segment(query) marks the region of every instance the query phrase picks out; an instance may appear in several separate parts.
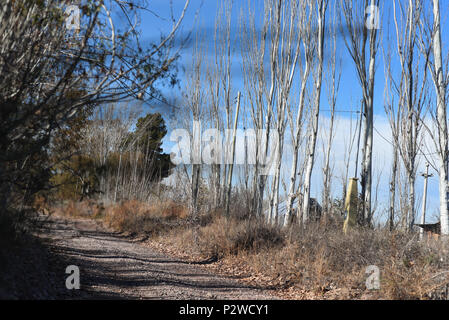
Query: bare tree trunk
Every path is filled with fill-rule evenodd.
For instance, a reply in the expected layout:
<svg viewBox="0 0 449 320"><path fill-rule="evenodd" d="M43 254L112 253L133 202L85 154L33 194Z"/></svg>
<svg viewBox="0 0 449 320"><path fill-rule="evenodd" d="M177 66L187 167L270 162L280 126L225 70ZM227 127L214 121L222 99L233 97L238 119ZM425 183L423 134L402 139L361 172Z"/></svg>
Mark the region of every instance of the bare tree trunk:
<svg viewBox="0 0 449 320"><path fill-rule="evenodd" d="M293 157L291 167L287 194L286 213L285 213L283 225L286 226L289 222L293 213L293 205L295 198L298 198L298 192L295 192L296 188L297 175L298 169L297 170L300 144L306 98L307 84L313 65L314 49L313 51L315 38L311 36L310 37L312 28L311 19L307 19L306 13L307 11L307 7L311 3L304 1L301 8L299 27L302 34L310 36L308 37L302 37L301 39L305 57L304 66L301 70L301 81L295 121L291 118L291 113L289 113L290 121L290 126L294 128L292 131L292 144L293 148L292 153Z"/></svg>
<svg viewBox="0 0 449 320"><path fill-rule="evenodd" d="M373 138L373 130L374 88L375 72L376 42L377 31L370 30L370 56L368 74L369 74L368 83L369 88L368 89L369 94L367 103L366 114L366 134L368 135L366 139L363 168L362 169L366 183L365 185L364 212L364 225L370 225L371 223L373 213L371 209L372 171L372 160ZM371 0L371 5L374 5L375 1Z"/></svg>
<svg viewBox="0 0 449 320"><path fill-rule="evenodd" d="M430 52L426 50L424 56L423 72L421 72L421 62L419 57L415 59L415 53L417 37L417 28L419 20L421 16L423 5L420 0L409 0L405 10L403 4L400 4L399 17L399 22L396 12L396 0L393 4L397 41L397 50L401 69L399 85L394 85L399 96L398 111L398 116L394 138L407 175L408 192L407 197L408 205L405 219L406 223L405 229L411 232L415 219L416 212L415 207L415 200L416 160L418 153L421 135L422 121L421 117L426 100L426 96L427 70Z"/></svg>
<svg viewBox="0 0 449 320"><path fill-rule="evenodd" d="M310 65L311 63L310 58L306 58L306 64L302 79L297 113L296 118L295 127L295 131L293 139L293 156L291 169L289 181L289 187L287 196L287 206L286 213L284 219L284 227L289 223L292 212L293 205L294 199L298 196L294 192L296 187L298 158L299 152L301 134L303 113L305 101L305 96L306 90L307 80L309 76L311 67Z"/></svg>
<svg viewBox="0 0 449 320"><path fill-rule="evenodd" d="M323 168L322 173L323 171L323 181L322 200L322 204L323 210L325 215L329 214L330 210L331 196L331 180L332 172L330 164L331 153L334 128L335 110L335 104L331 108L331 117L329 127L328 137L326 150L324 151L325 159Z"/></svg>
<svg viewBox="0 0 449 320"><path fill-rule="evenodd" d="M233 164L235 157L236 132L238 123L238 118L240 106L240 100L241 94L242 93L238 92L234 123L232 141L231 151L230 158L231 162L229 165L227 180L227 186L226 191L227 189L226 200L226 215L229 216L229 205L231 198L232 184Z"/></svg>
<svg viewBox="0 0 449 320"><path fill-rule="evenodd" d="M214 124L215 128L219 133L223 131L222 118L219 108L220 100L220 81L217 68L215 66L211 66L208 70L207 76L209 88L208 97L210 101L210 116ZM211 166L211 177L213 189L213 205L214 209L218 208L221 204L221 173L222 167L220 163L222 160L222 141L216 141L215 153L216 152L214 163Z"/></svg>
<svg viewBox="0 0 449 320"><path fill-rule="evenodd" d="M434 67L434 74L433 78L437 97L437 118L439 142L439 183L440 205L440 213L441 233L444 237L449 235L449 217L448 213L449 201L448 161L448 134L446 108L446 93L447 85L444 80L442 56L441 37L440 11L439 0L433 0L433 12L434 20L433 43Z"/></svg>
<svg viewBox="0 0 449 320"><path fill-rule="evenodd" d="M200 185L201 173L201 129L199 119L199 111L194 109L194 122L192 132L192 158L192 162L191 197L191 216L196 228L196 224L198 216L198 193Z"/></svg>
<svg viewBox="0 0 449 320"><path fill-rule="evenodd" d="M303 222L304 227L307 223L309 218L309 206L310 196L311 178L315 157L316 142L317 138L321 93L324 56L324 38L325 20L327 5L327 0L320 0L318 3L318 34L317 49L318 61L317 70L315 76L315 86L312 125L310 132L309 143L308 145L309 149L307 155L307 161L304 185L304 197L302 210Z"/></svg>
<svg viewBox="0 0 449 320"><path fill-rule="evenodd" d="M329 126L327 134L327 138L326 147L323 143L324 160L324 164L322 169L323 177L322 204L324 214L327 215L331 210L331 195L333 166L330 166L332 146L334 138L335 117L335 113L337 101L337 97L339 89L341 76L341 57L338 61L338 67L337 64L337 43L336 24L336 15L335 13L331 24L332 26L330 30L332 34L332 54L329 60L327 72L327 77L325 77L327 91L328 103L331 111Z"/></svg>
<svg viewBox="0 0 449 320"><path fill-rule="evenodd" d="M216 16L215 33L214 42L215 40L215 63L216 81L218 81L216 95L218 95L217 104L218 102L217 109L220 102L225 108L225 119L224 130L231 130L233 109L232 108L231 100L232 84L232 75L231 70L232 66L232 62L231 19L232 15L233 1L227 0L222 2L221 6ZM227 178L230 164L225 162L222 166L223 172L220 174L225 178L220 181L221 185L219 188L221 192L221 198L219 202L226 205L227 189ZM226 156L229 153L227 140L223 151Z"/></svg>
<svg viewBox="0 0 449 320"><path fill-rule="evenodd" d="M398 153L397 148L394 148L393 153L393 161L391 173L390 184L390 194L389 215L389 226L390 232L394 230L395 209L396 195L396 183L398 172Z"/></svg>
<svg viewBox="0 0 449 320"><path fill-rule="evenodd" d="M270 54L270 69L272 79L270 89L266 98L269 108L269 116L272 110L275 111L276 119L277 139L276 143L277 149L276 163L274 169L274 177L271 184L272 190L270 197L269 218L270 222L274 223L278 223L279 194L279 190L281 179L281 171L284 139L284 135L286 126L286 115L288 112L291 89L295 74L300 52L300 42L297 27L297 20L301 17L299 8L300 2L296 0L294 1L270 0L265 3L265 10L269 10L270 19L269 28L271 41L269 46ZM277 107L271 108L275 102ZM267 124L267 138L269 128ZM265 154L269 149L264 149Z"/></svg>
<svg viewBox="0 0 449 320"><path fill-rule="evenodd" d="M114 195L114 203L118 202L117 201L118 184L119 180L119 176L121 167L122 159L122 152L120 152L119 159L119 163L117 171L116 183Z"/></svg>
<svg viewBox="0 0 449 320"><path fill-rule="evenodd" d="M378 44L377 35L377 28L381 26L372 24L369 30L365 24L365 11L368 6L374 7L378 7L380 1L376 0L365 0L364 5L361 7L359 1L349 0L341 0L342 9L349 35L344 38L345 43L354 62L357 70L358 77L362 87L364 112L364 129L362 149L361 188L361 193L363 200L363 210L360 222L364 225L370 225L372 217L371 202L372 176L372 160L373 138L373 100L374 96L375 64ZM366 44L369 39L369 56L368 69L366 66Z"/></svg>
<svg viewBox="0 0 449 320"><path fill-rule="evenodd" d="M282 1L276 0L269 0L265 2L265 7L264 9L269 11L270 19L269 27L271 40L270 45L270 67L271 77L270 88L267 99L269 108L273 111L278 109L274 107L276 86L279 80L277 76L278 53L279 49L281 32L281 11ZM276 192L276 186L278 178L278 174L276 171L274 178L272 191L269 195L269 210L267 219L271 224L273 217L274 203L274 199ZM267 134L265 156L267 156L269 140L269 129L267 124ZM276 161L280 158L278 153ZM264 184L267 182L264 178ZM283 120L282 118L278 123Z"/></svg>

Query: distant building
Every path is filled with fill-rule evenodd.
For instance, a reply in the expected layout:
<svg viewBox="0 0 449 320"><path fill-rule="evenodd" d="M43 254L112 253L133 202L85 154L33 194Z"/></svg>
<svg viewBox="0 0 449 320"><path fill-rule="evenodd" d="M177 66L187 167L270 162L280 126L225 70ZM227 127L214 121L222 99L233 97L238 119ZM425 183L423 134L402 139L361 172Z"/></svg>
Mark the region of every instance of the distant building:
<svg viewBox="0 0 449 320"><path fill-rule="evenodd" d="M427 237L427 239L432 239L430 238L437 239L438 239L441 233L440 226L440 222L436 222L438 223L428 224L415 224L415 225L424 229L424 235L428 236Z"/></svg>

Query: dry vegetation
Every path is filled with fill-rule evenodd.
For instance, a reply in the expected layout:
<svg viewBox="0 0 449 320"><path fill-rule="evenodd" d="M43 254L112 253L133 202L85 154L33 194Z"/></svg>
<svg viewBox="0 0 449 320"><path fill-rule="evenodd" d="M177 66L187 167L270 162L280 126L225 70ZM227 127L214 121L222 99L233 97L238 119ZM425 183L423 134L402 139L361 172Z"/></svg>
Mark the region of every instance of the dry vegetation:
<svg viewBox="0 0 449 320"><path fill-rule="evenodd" d="M279 289L290 289L291 297L300 297L295 292L308 292L308 297L334 299L362 298L401 299L438 299L447 297L447 290L449 282L449 252L442 242L418 242L416 235L397 232L392 233L386 230L355 229L345 236L341 230L342 218L326 216L318 223L312 225L306 230L295 226L288 229L281 229L256 219L242 218L235 214L225 218L219 211L200 215L196 223L189 218L187 207L182 204L171 201L156 201L151 204L134 201L124 201L116 205L104 206L92 201L83 202L69 202L53 211L59 214L101 219L109 226L118 231L150 237L150 241L161 243L182 255L206 261L226 261L244 266L249 272L262 277L269 283ZM368 265L377 265L381 270L381 290L366 290L365 282L368 276L365 272Z"/></svg>

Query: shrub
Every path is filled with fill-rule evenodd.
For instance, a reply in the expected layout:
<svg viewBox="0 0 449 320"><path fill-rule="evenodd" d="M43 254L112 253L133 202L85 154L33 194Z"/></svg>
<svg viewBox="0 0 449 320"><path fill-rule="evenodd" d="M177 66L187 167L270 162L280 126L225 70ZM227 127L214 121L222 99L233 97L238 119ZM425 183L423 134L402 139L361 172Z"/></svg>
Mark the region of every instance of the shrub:
<svg viewBox="0 0 449 320"><path fill-rule="evenodd" d="M280 229L269 225L259 219L254 219L242 220L235 218L227 218L220 216L216 216L209 224L201 228L199 232L199 247L202 254L211 257L222 257L228 255L235 255L241 252L255 252L263 249L281 246L284 241L284 237Z"/></svg>
<svg viewBox="0 0 449 320"><path fill-rule="evenodd" d="M135 200L127 200L120 203L108 206L105 210L105 220L108 225L119 231L125 231L133 233L142 233L152 235L156 235L163 233L187 223L187 214L188 210L181 204L177 204L171 201L161 203L157 202L150 204L145 203Z"/></svg>
<svg viewBox="0 0 449 320"><path fill-rule="evenodd" d="M71 200L67 200L59 204L52 207L50 211L56 214L63 216L73 217L92 218L97 219L103 217L105 208L104 208L103 204L97 202L92 200L76 201Z"/></svg>

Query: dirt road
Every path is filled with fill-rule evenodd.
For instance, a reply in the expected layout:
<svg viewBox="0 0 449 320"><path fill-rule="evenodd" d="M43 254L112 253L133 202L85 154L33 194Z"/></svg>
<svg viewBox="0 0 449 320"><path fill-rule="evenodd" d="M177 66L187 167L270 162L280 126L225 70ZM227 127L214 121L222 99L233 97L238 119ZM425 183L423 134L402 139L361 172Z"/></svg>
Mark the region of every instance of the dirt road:
<svg viewBox="0 0 449 320"><path fill-rule="evenodd" d="M236 279L212 274L200 265L191 263L167 256L131 239L106 229L97 222L92 220L80 219L75 220L52 216L46 217L42 225L42 236L50 242L52 252L58 255L58 265L60 277L61 287L65 287L65 278L69 276L64 273L65 265L75 265L79 267L81 288L77 290L69 290L68 297L75 299L275 299L267 290L242 284Z"/></svg>

